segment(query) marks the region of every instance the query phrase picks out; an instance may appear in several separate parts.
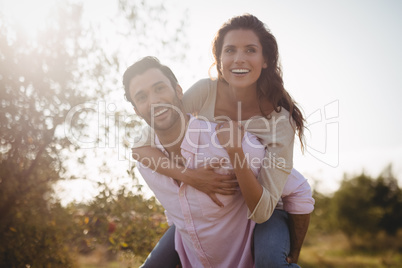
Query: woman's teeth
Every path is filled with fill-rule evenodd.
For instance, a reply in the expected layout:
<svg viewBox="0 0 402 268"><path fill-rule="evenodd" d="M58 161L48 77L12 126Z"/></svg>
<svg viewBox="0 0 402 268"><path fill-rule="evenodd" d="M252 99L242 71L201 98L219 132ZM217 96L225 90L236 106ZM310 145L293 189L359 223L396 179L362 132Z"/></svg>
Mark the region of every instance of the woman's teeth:
<svg viewBox="0 0 402 268"><path fill-rule="evenodd" d="M238 74L242 74L247 73L250 71L246 69L234 69L233 68L232 73Z"/></svg>

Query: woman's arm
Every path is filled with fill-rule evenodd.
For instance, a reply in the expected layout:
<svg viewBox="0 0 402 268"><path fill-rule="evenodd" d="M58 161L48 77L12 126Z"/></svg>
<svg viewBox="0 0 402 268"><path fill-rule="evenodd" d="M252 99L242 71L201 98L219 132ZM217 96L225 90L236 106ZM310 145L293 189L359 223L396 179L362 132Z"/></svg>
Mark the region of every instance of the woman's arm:
<svg viewBox="0 0 402 268"><path fill-rule="evenodd" d="M216 194L229 195L235 194L238 184L231 175L224 175L215 173L212 166L208 167L203 167L196 169L189 169L183 166L176 164L159 150L150 146L141 146L143 147L132 148L132 155L135 160L139 161L144 165L157 172L166 176L173 178L189 185L206 194L219 206L223 206L216 196ZM159 163L165 163L162 165ZM166 163L170 163L167 166Z"/></svg>
<svg viewBox="0 0 402 268"><path fill-rule="evenodd" d="M242 147L242 141L244 134L244 130L240 123L232 121L223 123L217 125L216 130L217 136L220 143L226 150L228 154L241 191L249 210L254 211L259 202L263 192L263 189L250 167Z"/></svg>

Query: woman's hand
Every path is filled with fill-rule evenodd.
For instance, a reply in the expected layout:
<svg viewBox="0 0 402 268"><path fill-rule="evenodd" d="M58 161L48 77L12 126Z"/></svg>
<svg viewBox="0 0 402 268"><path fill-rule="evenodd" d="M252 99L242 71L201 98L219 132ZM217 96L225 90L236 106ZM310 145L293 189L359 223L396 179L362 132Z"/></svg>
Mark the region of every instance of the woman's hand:
<svg viewBox="0 0 402 268"><path fill-rule="evenodd" d="M225 148L229 156L230 161L233 167L243 197L250 211L253 212L259 202L260 199L263 192L263 189L250 168L242 147L242 141L244 134L244 130L241 124L235 121L228 121L217 125L216 128L217 137L222 147ZM248 163L245 165L242 163Z"/></svg>
<svg viewBox="0 0 402 268"><path fill-rule="evenodd" d="M211 163L207 166L194 169L189 169L183 166L172 163L169 168L167 167L163 168L163 165L155 165L155 163L160 163L164 158L167 161L171 161L160 151L157 148L145 147L133 148L132 150L133 158L139 161L143 164L159 173L187 184L208 195L211 199L214 202L219 206L223 207L223 205L216 196L216 194L229 195L235 194L238 189L238 184L234 174L230 175L223 175L214 172L214 169L217 169L221 167L221 163Z"/></svg>
<svg viewBox="0 0 402 268"><path fill-rule="evenodd" d="M182 179L188 184L198 190L208 195L218 206L223 207L223 205L217 197L216 194L227 195L231 195L235 194L238 190L238 183L236 179L234 174L224 175L216 173L213 169L220 168L219 163L215 163L207 166L196 168L198 169L187 169L184 173L186 179Z"/></svg>
<svg viewBox="0 0 402 268"><path fill-rule="evenodd" d="M228 122L218 123L215 130L216 130L216 134L219 141L222 147L226 149L226 150L229 154L233 151L237 150L242 149L242 141L244 134L244 129L240 122L236 121L226 121Z"/></svg>

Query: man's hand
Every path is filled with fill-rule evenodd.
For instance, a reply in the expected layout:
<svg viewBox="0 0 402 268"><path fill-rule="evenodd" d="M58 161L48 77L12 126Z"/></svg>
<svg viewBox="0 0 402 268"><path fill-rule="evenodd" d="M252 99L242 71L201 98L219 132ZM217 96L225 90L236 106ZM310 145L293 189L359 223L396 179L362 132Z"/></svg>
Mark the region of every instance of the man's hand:
<svg viewBox="0 0 402 268"><path fill-rule="evenodd" d="M287 262L289 263L293 263L297 264L298 260L298 256L299 257L298 255L296 258L292 256L289 254L289 255L286 259Z"/></svg>
<svg viewBox="0 0 402 268"><path fill-rule="evenodd" d="M161 158L167 158L160 150L154 148L143 146L145 147L132 148L133 158L136 160L159 173L185 183L206 194L219 206L223 207L223 205L216 196L216 194L229 195L235 194L238 190L238 184L234 174L226 175L218 174L213 170L221 168L223 163L225 162L219 161L209 163L209 165L195 169L190 169L183 166L172 163L171 167L176 167L174 168L162 168L162 165L155 165L155 163L159 163Z"/></svg>
<svg viewBox="0 0 402 268"><path fill-rule="evenodd" d="M187 178L186 180L189 185L206 194L210 197L212 201L216 203L218 206L223 207L223 204L219 200L215 194L227 195L231 195L235 194L238 190L238 184L234 174L226 175L219 174L214 171L214 169L218 168L217 163L212 163L207 166L194 169L188 169L186 173Z"/></svg>

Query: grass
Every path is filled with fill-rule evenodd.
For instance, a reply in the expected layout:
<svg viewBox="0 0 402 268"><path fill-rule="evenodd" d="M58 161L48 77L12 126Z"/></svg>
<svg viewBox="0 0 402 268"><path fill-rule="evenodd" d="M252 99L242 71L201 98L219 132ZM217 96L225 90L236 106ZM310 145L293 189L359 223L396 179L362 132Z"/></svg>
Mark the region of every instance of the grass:
<svg viewBox="0 0 402 268"><path fill-rule="evenodd" d="M401 267L400 265L402 261L402 253L400 253L390 249L385 249L380 252L371 252L352 249L351 248L346 237L341 234L336 234L334 235L324 235L317 237L309 238L304 245L302 249L299 261L300 266L304 268L316 268L320 267L335 268L355 268L359 267L372 268L386 268Z"/></svg>
<svg viewBox="0 0 402 268"><path fill-rule="evenodd" d="M83 255L79 255L77 259L78 267L81 268L135 268L139 267L142 263L139 257L136 257L133 253L121 252L116 255L111 255L107 253L107 249L104 247L99 247L90 254Z"/></svg>
<svg viewBox="0 0 402 268"><path fill-rule="evenodd" d="M369 268L392 268L401 267L402 259L402 252L396 252L395 250L389 249L378 251L370 252L352 249L349 244L347 238L341 234L334 234L330 235L308 235L302 249L299 261L301 268L317 268L321 267L332 268L358 268L362 267ZM108 257L107 253L105 248L100 248L88 255L80 255L77 261L80 268L135 268L141 266L140 258L128 253L120 253L116 256Z"/></svg>

